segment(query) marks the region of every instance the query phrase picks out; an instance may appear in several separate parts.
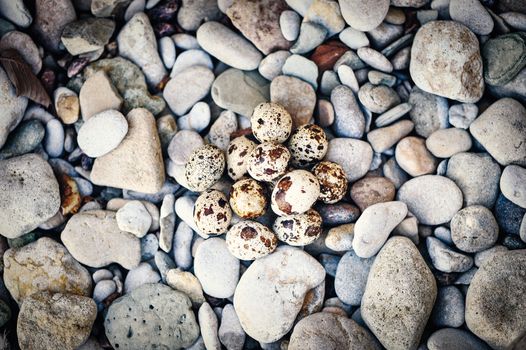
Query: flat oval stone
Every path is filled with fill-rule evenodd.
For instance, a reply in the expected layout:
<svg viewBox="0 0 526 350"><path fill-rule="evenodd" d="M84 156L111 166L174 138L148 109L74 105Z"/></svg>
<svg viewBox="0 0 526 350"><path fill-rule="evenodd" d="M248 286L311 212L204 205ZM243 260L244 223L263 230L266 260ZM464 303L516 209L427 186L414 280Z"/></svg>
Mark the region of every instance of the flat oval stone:
<svg viewBox="0 0 526 350"><path fill-rule="evenodd" d="M410 136L399 141L396 147L395 154L397 163L399 164L402 169L412 176L418 176L433 173L437 167L437 159L430 153L426 147L424 139L418 137Z"/></svg>
<svg viewBox="0 0 526 350"><path fill-rule="evenodd" d="M203 49L229 66L243 70L252 70L257 69L262 57L261 53L248 41L222 24L217 22L210 21L203 24L199 27L196 34L198 42Z"/></svg>
<svg viewBox="0 0 526 350"><path fill-rule="evenodd" d="M294 127L296 127L309 123L313 113L316 103L316 92L311 85L295 77L280 75L272 80L270 87L270 100L283 106L291 115Z"/></svg>
<svg viewBox="0 0 526 350"><path fill-rule="evenodd" d="M479 0L451 0L449 6L449 13L452 20L463 24L476 34L481 35L488 35L493 31L494 23L492 18L486 9Z"/></svg>
<svg viewBox="0 0 526 350"><path fill-rule="evenodd" d="M452 219L450 224L452 240L457 248L465 252L472 253L478 252L492 247L497 241L499 230L497 222L491 211L487 208L480 205L467 207L459 211Z"/></svg>
<svg viewBox="0 0 526 350"><path fill-rule="evenodd" d="M448 102L446 98L423 91L416 86L414 86L409 96L408 102L413 106L409 112L409 116L415 125L415 130L417 134L426 138L430 136L434 131L448 127Z"/></svg>
<svg viewBox="0 0 526 350"><path fill-rule="evenodd" d="M477 102L482 96L484 89L484 81L482 75L483 68L478 39L466 26L452 21L432 21L421 27L415 36L412 48L410 66L410 74L416 85L423 90L434 94L463 102Z"/></svg>
<svg viewBox="0 0 526 350"><path fill-rule="evenodd" d="M462 192L455 183L446 177L435 175L424 175L412 179L404 183L400 188L397 194L397 199L407 204L409 212L415 215L421 224L430 225L438 225L444 223L449 222L451 219L462 206Z"/></svg>
<svg viewBox="0 0 526 350"><path fill-rule="evenodd" d="M373 113L383 113L392 107L400 103L400 98L396 92L391 88L387 86L383 85L374 85L370 83L366 83L360 87L358 94L358 98L363 105Z"/></svg>
<svg viewBox="0 0 526 350"><path fill-rule="evenodd" d="M484 45L482 49L482 54L484 62L484 78L488 84L500 86L504 85L511 81L526 65L526 36L520 33L514 33L502 35L488 40Z"/></svg>
<svg viewBox="0 0 526 350"><path fill-rule="evenodd" d="M517 205L523 208L526 208L526 169L522 167L514 165L508 165L504 170L500 179L500 188L504 196L512 202Z"/></svg>
<svg viewBox="0 0 526 350"><path fill-rule="evenodd" d="M389 0L371 0L367 1L353 0L341 0L339 2L342 15L346 22L353 28L360 31L369 31L377 27L385 18L389 9Z"/></svg>
<svg viewBox="0 0 526 350"><path fill-rule="evenodd" d="M26 62L30 65L32 70L34 74L38 74L42 67L42 60L39 53L38 47L30 36L22 32L16 31L11 31L1 37L0 44L0 49L16 49Z"/></svg>
<svg viewBox="0 0 526 350"><path fill-rule="evenodd" d="M471 148L472 144L471 138L468 132L459 128L450 128L446 129L441 129L434 132L426 139L426 148L435 156L439 158L449 158L455 154L467 151Z"/></svg>
<svg viewBox="0 0 526 350"><path fill-rule="evenodd" d="M447 273L452 273L465 272L472 268L473 264L473 258L469 256L455 251L437 238L430 236L426 238L426 243L428 251L433 267L439 271Z"/></svg>
<svg viewBox="0 0 526 350"><path fill-rule="evenodd" d="M351 249L340 259L336 271L334 285L336 294L341 301L350 305L360 305L365 289L370 269L374 261L374 257L366 258L361 258Z"/></svg>
<svg viewBox="0 0 526 350"><path fill-rule="evenodd" d="M339 85L332 90L331 95L331 101L333 105L335 113L335 119L332 127L338 137L357 138L362 138L365 128L365 119L361 110L351 89L343 85Z"/></svg>
<svg viewBox="0 0 526 350"><path fill-rule="evenodd" d="M449 328L445 328L434 332L427 340L427 348L430 350L437 350L458 348L465 350L489 350L489 347L481 340L470 333L461 329Z"/></svg>
<svg viewBox="0 0 526 350"><path fill-rule="evenodd" d="M365 175L369 169L372 162L373 152L371 146L366 142L360 140L349 138L335 138L329 141L329 146L325 158L325 160L331 161L341 165L343 168L349 182L356 181Z"/></svg>
<svg viewBox="0 0 526 350"><path fill-rule="evenodd" d="M94 158L101 156L115 149L125 137L128 131L128 124L126 118L119 112L115 110L109 110L97 114L88 119L81 127L78 133L77 140L79 146L87 156Z"/></svg>

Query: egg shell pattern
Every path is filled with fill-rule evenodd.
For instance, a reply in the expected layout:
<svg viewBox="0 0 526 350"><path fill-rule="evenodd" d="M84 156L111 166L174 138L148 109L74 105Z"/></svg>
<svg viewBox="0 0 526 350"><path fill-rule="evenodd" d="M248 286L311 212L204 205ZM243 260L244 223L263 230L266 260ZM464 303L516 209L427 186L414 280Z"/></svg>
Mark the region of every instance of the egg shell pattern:
<svg viewBox="0 0 526 350"><path fill-rule="evenodd" d="M231 141L227 149L226 155L227 169L228 174L233 180L237 180L243 177L247 172L247 158L252 151L256 147L256 143L252 141L245 136L240 136Z"/></svg>
<svg viewBox="0 0 526 350"><path fill-rule="evenodd" d="M258 105L254 110L251 120L252 131L257 140L261 142L271 142L282 143L286 141L290 135L292 126L292 118L285 108L276 103L270 102L265 102Z"/></svg>
<svg viewBox="0 0 526 350"><path fill-rule="evenodd" d="M225 195L221 192L217 190L209 190L202 193L197 199L194 205L194 212L193 214L195 223L198 229L204 234L217 235L224 233L228 230L232 217L232 212Z"/></svg>
<svg viewBox="0 0 526 350"><path fill-rule="evenodd" d="M338 202L344 197L348 187L348 183L344 169L339 164L328 161L324 161L317 164L313 169L313 173L317 178L320 184L320 195L318 199L324 203L331 204Z"/></svg>
<svg viewBox="0 0 526 350"><path fill-rule="evenodd" d="M213 145L207 144L195 150L190 157L190 159L185 166L185 176L187 183L191 190L201 192L206 190L216 183L222 176L225 166L225 157L223 151Z"/></svg>
<svg viewBox="0 0 526 350"><path fill-rule="evenodd" d="M294 170L283 176L278 182L274 188L271 198L271 206L273 211L280 216L285 216L299 214L306 212L316 201L320 193L320 186L316 177L310 172L303 170Z"/></svg>
<svg viewBox="0 0 526 350"><path fill-rule="evenodd" d="M247 160L248 168L248 172L250 176L259 181L265 181L269 182L285 174L290 157L290 153L286 147L280 144L268 142L259 145L252 151Z"/></svg>
<svg viewBox="0 0 526 350"><path fill-rule="evenodd" d="M308 211L302 214L285 217L278 217L275 221L273 228L279 240L293 246L302 246L310 244L318 238L322 231L322 219L319 213L312 209L309 209Z"/></svg>
<svg viewBox="0 0 526 350"><path fill-rule="evenodd" d="M235 213L242 218L249 219L258 217L264 214L268 203L263 186L253 179L242 179L233 184L230 194L230 206Z"/></svg>
<svg viewBox="0 0 526 350"><path fill-rule="evenodd" d="M255 260L271 253L277 248L278 238L269 228L257 222L248 220L246 221L242 221L232 226L226 236L226 242L230 253L239 259L244 260Z"/></svg>
<svg viewBox="0 0 526 350"><path fill-rule="evenodd" d="M293 165L300 167L304 167L316 161L323 159L328 149L328 140L324 131L320 126L313 124L307 124L299 127L292 135L288 143L288 147L291 154L291 161Z"/></svg>

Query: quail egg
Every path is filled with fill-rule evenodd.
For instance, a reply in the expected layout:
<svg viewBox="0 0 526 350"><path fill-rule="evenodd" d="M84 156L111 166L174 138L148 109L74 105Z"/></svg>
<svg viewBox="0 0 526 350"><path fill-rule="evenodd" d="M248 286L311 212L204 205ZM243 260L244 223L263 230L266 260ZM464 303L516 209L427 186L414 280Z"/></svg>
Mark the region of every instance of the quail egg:
<svg viewBox="0 0 526 350"><path fill-rule="evenodd" d="M319 213L313 209L309 209L304 213L286 217L278 217L274 223L273 228L279 240L293 246L302 246L310 244L319 237L322 231L322 219Z"/></svg>
<svg viewBox="0 0 526 350"><path fill-rule="evenodd" d="M258 105L254 110L251 119L251 123L252 131L257 140L261 142L271 142L282 143L287 140L290 135L292 126L292 118L285 108L276 103L270 102L266 102Z"/></svg>
<svg viewBox="0 0 526 350"><path fill-rule="evenodd" d="M285 216L299 214L306 212L316 201L320 194L320 186L316 177L311 173L305 170L293 170L282 177L277 183L273 190L271 198L271 206L273 211L280 216Z"/></svg>
<svg viewBox="0 0 526 350"><path fill-rule="evenodd" d="M248 167L247 168L251 177L259 181L265 181L269 182L285 174L290 158L290 154L287 148L281 144L266 142L257 146L250 154L247 160Z"/></svg>
<svg viewBox="0 0 526 350"><path fill-rule="evenodd" d="M255 260L271 253L277 248L278 238L269 228L257 222L248 220L237 223L231 227L226 236L226 242L230 253L239 259L244 260Z"/></svg>
<svg viewBox="0 0 526 350"><path fill-rule="evenodd" d="M245 136L240 136L231 141L227 149L226 155L227 169L228 174L233 180L237 180L241 178L246 174L247 170L247 162L246 160L248 156L256 146L256 143L252 141Z"/></svg>
<svg viewBox="0 0 526 350"><path fill-rule="evenodd" d="M186 181L191 190L200 192L208 189L216 182L220 179L223 173L225 165L225 157L222 150L213 145L208 144L198 148L192 152L190 159L185 166L185 175Z"/></svg>
<svg viewBox="0 0 526 350"><path fill-rule="evenodd" d="M221 192L217 190L208 190L200 195L195 202L193 215L195 223L201 233L213 235L218 235L226 232L230 224L232 217L232 212L225 195Z"/></svg>
<svg viewBox="0 0 526 350"><path fill-rule="evenodd" d="M331 204L338 202L344 197L348 186L346 175L342 167L336 163L328 161L322 161L315 166L312 171L317 178L320 184L320 195L318 199L324 203Z"/></svg>
<svg viewBox="0 0 526 350"><path fill-rule="evenodd" d="M258 217L264 214L267 204L267 200L263 186L253 179L242 179L233 184L230 194L230 206L235 213L242 218L249 219Z"/></svg>
<svg viewBox="0 0 526 350"><path fill-rule="evenodd" d="M324 131L320 126L313 124L306 124L297 128L292 135L288 143L288 147L291 154L291 163L296 166L300 167L304 167L316 161L323 159L328 149L328 140Z"/></svg>

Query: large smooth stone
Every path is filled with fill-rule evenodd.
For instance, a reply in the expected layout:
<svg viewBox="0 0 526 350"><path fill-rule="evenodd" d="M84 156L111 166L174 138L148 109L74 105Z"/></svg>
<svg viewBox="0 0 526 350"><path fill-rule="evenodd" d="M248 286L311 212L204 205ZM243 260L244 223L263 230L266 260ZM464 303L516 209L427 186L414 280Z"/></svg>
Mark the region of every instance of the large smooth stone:
<svg viewBox="0 0 526 350"><path fill-rule="evenodd" d="M494 349L505 349L512 348L515 343L525 336L524 332L526 328L526 285L525 281L526 261L526 250L515 250L492 255L478 270L472 280L466 295L466 325L476 335L485 341Z"/></svg>
<svg viewBox="0 0 526 350"><path fill-rule="evenodd" d="M27 297L37 292L45 290L53 292L71 293L79 295L91 296L92 281L90 273L72 257L65 247L48 237L43 237L36 241L19 248L13 248L6 251L4 255L4 279L5 285L15 300L20 303Z"/></svg>
<svg viewBox="0 0 526 350"><path fill-rule="evenodd" d="M340 0L339 3L342 15L346 22L354 29L365 32L374 29L379 25L380 25L386 16L389 9L390 0Z"/></svg>
<svg viewBox="0 0 526 350"><path fill-rule="evenodd" d="M301 250L290 247L281 247L271 254L254 261L242 276L237 286L234 296L234 306L242 326L246 333L260 342L269 343L279 340L290 330L303 304L306 293L324 281L325 271L322 266L312 257Z"/></svg>
<svg viewBox="0 0 526 350"><path fill-rule="evenodd" d="M435 278L414 244L407 237L392 237L384 246L377 256L371 269L361 306L361 316L367 325L385 348L392 349L416 349L418 345L428 319L431 313L437 293Z"/></svg>
<svg viewBox="0 0 526 350"><path fill-rule="evenodd" d="M61 201L58 182L50 165L37 154L28 154L0 161L0 234L8 238L16 238L31 231L55 215L59 210Z"/></svg>
<svg viewBox="0 0 526 350"><path fill-rule="evenodd" d="M146 193L157 193L165 182L165 173L159 136L154 116L147 109L139 108L131 111L127 116L129 126L127 135L114 150L95 160L90 177L93 183L102 186L109 186Z"/></svg>
<svg viewBox="0 0 526 350"><path fill-rule="evenodd" d="M463 200L462 192L455 183L446 177L435 175L424 175L412 179L404 183L400 188L397 194L397 200L401 201L407 204L408 210L418 219L419 223L426 225L438 225L444 223L449 222L456 212L461 209Z"/></svg>
<svg viewBox="0 0 526 350"><path fill-rule="evenodd" d="M9 79L4 69L0 66L0 109L2 116L0 119L0 148L4 145L10 132L19 124L23 117L28 103L28 98L21 96L17 96L15 88Z"/></svg>
<svg viewBox="0 0 526 350"><path fill-rule="evenodd" d="M478 39L466 26L453 21L432 21L421 27L415 36L411 50L410 73L411 77L417 86L427 92L462 102L476 103L482 96L484 89L483 68Z"/></svg>
<svg viewBox="0 0 526 350"><path fill-rule="evenodd" d="M159 349L174 350L188 347L196 341L199 335L199 328L192 310L190 299L183 293L161 284L145 284L113 302L109 308L104 323L105 334L114 349L140 350L145 349Z"/></svg>
<svg viewBox="0 0 526 350"><path fill-rule="evenodd" d="M122 231L118 228L116 217L116 213L112 211L94 210L90 210L73 215L68 222L61 235L61 239L66 247L76 260L90 267L102 267L116 262L128 270L138 266L141 258L141 253L140 240L134 235L130 233Z"/></svg>

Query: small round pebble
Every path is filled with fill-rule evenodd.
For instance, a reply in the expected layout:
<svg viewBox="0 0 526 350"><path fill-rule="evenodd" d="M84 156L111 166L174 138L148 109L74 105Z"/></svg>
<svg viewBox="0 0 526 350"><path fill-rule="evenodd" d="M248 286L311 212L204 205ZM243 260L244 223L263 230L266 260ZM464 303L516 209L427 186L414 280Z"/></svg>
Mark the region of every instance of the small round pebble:
<svg viewBox="0 0 526 350"><path fill-rule="evenodd" d="M178 165L185 165L191 157L193 152L204 145L204 141L202 137L196 132L192 130L181 130L174 135L169 144L167 151L168 155L173 162Z"/></svg>
<svg viewBox="0 0 526 350"><path fill-rule="evenodd" d="M486 207L479 205L475 205L464 208L455 214L450 223L452 239L456 247L463 251L470 253L475 253L489 248L493 246L497 240L499 231L497 222L492 212Z"/></svg>
<svg viewBox="0 0 526 350"><path fill-rule="evenodd" d="M185 166L185 178L191 190L198 191L204 191L209 188L221 178L225 167L225 157L222 150L213 145L207 144L195 150L190 157L190 159Z"/></svg>
<svg viewBox="0 0 526 350"><path fill-rule="evenodd" d="M143 204L139 201L130 201L118 210L116 214L116 218L117 224L120 230L132 233L133 234L140 238L144 236L148 231L150 227L153 219Z"/></svg>
<svg viewBox="0 0 526 350"><path fill-rule="evenodd" d="M296 166L300 167L304 167L314 162L322 159L325 155L328 149L328 139L323 129L319 126L315 124L306 124L297 128L292 135L288 143L288 147L291 154L291 163Z"/></svg>
<svg viewBox="0 0 526 350"><path fill-rule="evenodd" d="M435 157L427 150L424 138L410 136L404 138L398 142L395 152L396 160L400 167L410 175L415 177L421 175L433 173L436 169L438 163Z"/></svg>
<svg viewBox="0 0 526 350"><path fill-rule="evenodd" d="M78 133L77 141L79 146L86 155L93 158L102 156L108 153L117 147L125 137L128 131L128 123L125 117L119 111L113 110L108 110L97 114L88 119L81 127Z"/></svg>
<svg viewBox="0 0 526 350"><path fill-rule="evenodd" d="M202 193L197 199L195 203L193 217L196 225L199 230L205 234L217 235L225 233L228 229L232 218L232 212L225 195L221 192L217 190L209 190Z"/></svg>
<svg viewBox="0 0 526 350"><path fill-rule="evenodd" d="M289 113L279 104L271 102L266 102L260 104L254 108L254 111L251 118L252 131L257 140L261 142L271 142L282 143L287 140L290 134L292 126L292 119Z"/></svg>
<svg viewBox="0 0 526 350"><path fill-rule="evenodd" d="M245 136L239 136L231 141L227 149L226 155L227 169L227 173L233 180L237 180L244 176L247 173L248 161L247 162L248 157L256 146L256 143L250 140Z"/></svg>
<svg viewBox="0 0 526 350"><path fill-rule="evenodd" d="M322 219L319 213L312 209L310 209L302 214L292 215L294 216L280 217L276 218L273 227L274 231L279 239L281 241L293 246L302 246L310 244L318 238L322 231Z"/></svg>
<svg viewBox="0 0 526 350"><path fill-rule="evenodd" d="M312 172L318 180L320 185L320 194L317 200L330 204L339 202L344 197L347 190L348 184L345 172L339 164L328 161L322 161L313 168Z"/></svg>
<svg viewBox="0 0 526 350"><path fill-rule="evenodd" d="M286 172L290 157L290 152L286 147L280 144L270 142L266 142L255 147L249 155L246 161L247 163L247 169L250 176L259 181L265 181L269 182L281 176Z"/></svg>
<svg viewBox="0 0 526 350"><path fill-rule="evenodd" d="M250 219L258 217L264 214L268 203L266 197L264 188L254 179L242 179L233 184L230 193L230 206L235 213L242 218L246 219Z"/></svg>
<svg viewBox="0 0 526 350"><path fill-rule="evenodd" d="M354 202L363 211L370 206L377 203L388 202L394 200L396 191L393 183L389 179L382 177L370 176L357 181L352 186L350 192L351 197Z"/></svg>
<svg viewBox="0 0 526 350"><path fill-rule="evenodd" d="M271 200L271 206L273 211L278 215L283 216L299 214L306 212L316 201L320 194L320 186L316 177L310 172L303 170L293 170L281 178L277 183L272 193Z"/></svg>
<svg viewBox="0 0 526 350"><path fill-rule="evenodd" d="M246 221L242 221L232 226L226 236L226 240L227 246L231 254L241 260L255 260L271 253L277 248L278 238L269 228L257 222L248 220Z"/></svg>
<svg viewBox="0 0 526 350"><path fill-rule="evenodd" d="M432 133L426 140L426 147L435 157L442 158L449 158L458 153L467 151L471 148L472 144L471 138L468 132L459 128L449 128L447 129L440 129Z"/></svg>
<svg viewBox="0 0 526 350"><path fill-rule="evenodd" d="M301 19L297 12L290 10L286 10L281 13L279 20L280 27L284 38L289 41L295 41L299 35L300 25Z"/></svg>

